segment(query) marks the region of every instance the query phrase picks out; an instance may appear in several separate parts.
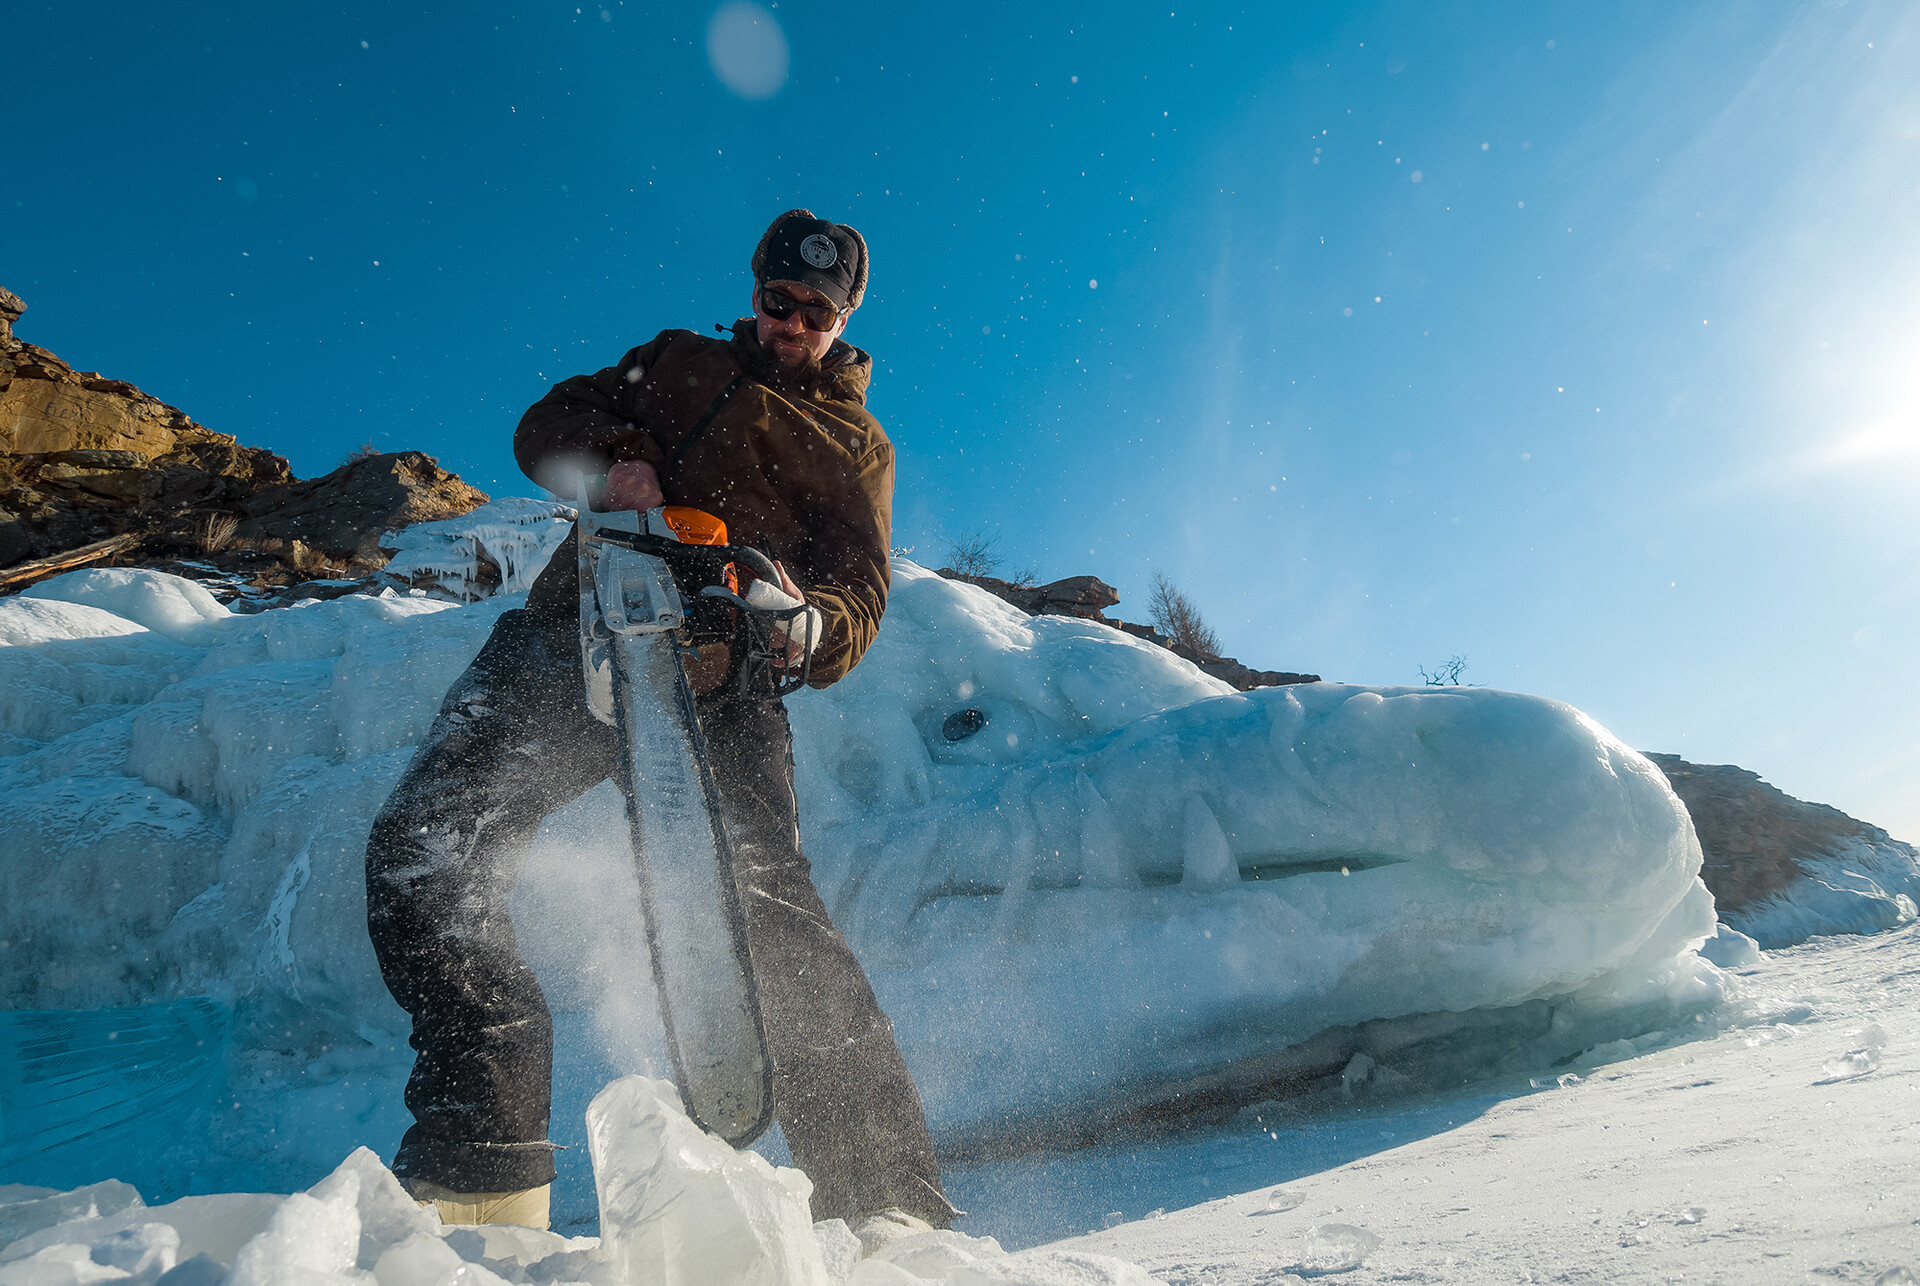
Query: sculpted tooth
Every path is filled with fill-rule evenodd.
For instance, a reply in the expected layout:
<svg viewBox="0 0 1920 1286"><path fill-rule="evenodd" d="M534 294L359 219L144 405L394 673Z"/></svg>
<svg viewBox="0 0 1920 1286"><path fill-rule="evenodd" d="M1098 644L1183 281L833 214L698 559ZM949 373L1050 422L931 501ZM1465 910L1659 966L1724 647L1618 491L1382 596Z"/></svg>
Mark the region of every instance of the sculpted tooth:
<svg viewBox="0 0 1920 1286"><path fill-rule="evenodd" d="M1083 884L1090 887L1113 888L1130 887L1136 882L1124 839L1108 803L1085 774L1077 773L1076 790L1081 811L1081 876Z"/></svg>
<svg viewBox="0 0 1920 1286"><path fill-rule="evenodd" d="M1213 812L1201 796L1195 794L1186 801L1184 823L1184 863L1182 887L1197 891L1224 889L1238 883L1240 876L1227 839Z"/></svg>

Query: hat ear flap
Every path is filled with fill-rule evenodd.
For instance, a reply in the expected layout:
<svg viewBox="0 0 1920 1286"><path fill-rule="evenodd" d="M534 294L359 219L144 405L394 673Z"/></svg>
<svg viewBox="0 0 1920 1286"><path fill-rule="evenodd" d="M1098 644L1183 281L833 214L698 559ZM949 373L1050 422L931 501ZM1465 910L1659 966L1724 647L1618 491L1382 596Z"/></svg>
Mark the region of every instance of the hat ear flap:
<svg viewBox="0 0 1920 1286"><path fill-rule="evenodd" d="M869 270L869 253L863 237L856 229L849 225L842 224L838 226L851 237L858 249L858 259L852 285L849 291L847 307L850 311L859 307L863 299L868 280Z"/></svg>
<svg viewBox="0 0 1920 1286"><path fill-rule="evenodd" d="M771 238L775 230L788 220L797 217L818 221L817 217L807 208L795 208L781 214L770 223L757 244L750 262L751 271L756 282L763 280Z"/></svg>

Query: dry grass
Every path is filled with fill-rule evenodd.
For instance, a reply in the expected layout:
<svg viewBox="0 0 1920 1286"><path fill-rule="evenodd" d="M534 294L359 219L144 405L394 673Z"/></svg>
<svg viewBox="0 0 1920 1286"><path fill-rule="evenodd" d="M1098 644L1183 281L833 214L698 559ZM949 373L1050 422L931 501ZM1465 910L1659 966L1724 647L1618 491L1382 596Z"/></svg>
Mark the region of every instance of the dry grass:
<svg viewBox="0 0 1920 1286"><path fill-rule="evenodd" d="M284 558L294 569L308 576L313 576L329 572L333 569L331 562L323 551L296 538Z"/></svg>
<svg viewBox="0 0 1920 1286"><path fill-rule="evenodd" d="M197 530L198 543L202 552L211 555L222 551L233 545L239 522L238 517L232 514L208 513Z"/></svg>

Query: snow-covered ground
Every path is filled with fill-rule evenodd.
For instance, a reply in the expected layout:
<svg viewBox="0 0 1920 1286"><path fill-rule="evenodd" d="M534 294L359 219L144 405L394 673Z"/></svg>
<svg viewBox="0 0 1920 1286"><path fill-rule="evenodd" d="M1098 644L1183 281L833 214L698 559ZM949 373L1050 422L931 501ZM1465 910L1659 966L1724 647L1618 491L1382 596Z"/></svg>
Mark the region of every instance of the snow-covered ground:
<svg viewBox="0 0 1920 1286"><path fill-rule="evenodd" d="M949 1175L949 1192L971 1211L965 1234L902 1244L851 1286L909 1286L921 1282L1138 1283L1125 1265L1139 1264L1169 1286L1280 1286L1291 1274L1339 1271L1340 1282L1641 1283L1909 1282L1920 1267L1920 931L1911 926L1872 937L1825 938L1762 958L1740 972L1720 1016L1654 1039L1650 1053L1603 1049L1554 1076L1497 1078L1445 1093L1382 1095L1378 1087L1250 1107L1225 1129L984 1165ZM115 1270L168 1267L202 1253L241 1270L230 1281L348 1282L357 1263L385 1286L504 1280L609 1282L683 1228L669 1223L677 1195L689 1220L730 1222L748 1253L724 1272L707 1260L683 1263L685 1281L836 1283L851 1269L844 1226L818 1225L812 1249L801 1238L804 1181L696 1137L658 1083L623 1082L597 1106L596 1161L625 1167L603 1171L604 1241L508 1231L448 1232L412 1210L372 1154L356 1153L306 1201L243 1195L189 1198L155 1211L127 1205L132 1192L112 1183L69 1196L0 1187L0 1286L131 1279ZM210 1264L180 1285L223 1279Z"/></svg>
<svg viewBox="0 0 1920 1286"><path fill-rule="evenodd" d="M1027 1228L1055 1235L1070 1216L1105 1207L1128 1221L1056 1244L1131 1258L1173 1286L1254 1286L1307 1259L1310 1231L1332 1224L1360 1228L1379 1243L1342 1282L1893 1283L1920 1280L1920 932L1910 926L1871 937L1827 937L1766 956L1739 974L1729 1012L1696 1038L1613 1063L1571 1069L1578 1081L1520 1078L1386 1104L1330 1104L1268 1116L1273 1135L1247 1125L1204 1137L1092 1152L959 1176L959 1196L1020 1224L1053 1193L1073 1192Z"/></svg>
<svg viewBox="0 0 1920 1286"><path fill-rule="evenodd" d="M1237 694L1171 654L1094 622L1036 617L900 560L886 623L870 655L846 682L792 699L806 846L828 904L867 965L925 1097L972 1224L1018 1248L1098 1221L1316 1173L1412 1134L1432 1148L1509 1111L1556 1122L1639 1061L1707 1056L1829 1013L1775 1005L1765 984L1721 972L1758 957L1751 941L1716 929L1690 821L1658 770L1575 709L1520 693L1312 685ZM189 1193L309 1188L362 1145L389 1156L404 1123L405 1019L384 991L365 938L361 864L367 828L450 684L565 530L551 505L506 500L455 522L410 529L402 556L449 597L389 592L234 616L190 582L142 570L74 572L0 605L0 1178L66 1189L113 1176L158 1202ZM619 797L604 784L549 819L514 898L515 925L558 1021L556 1223L615 1235L587 1158L586 1105L611 1080L664 1067ZM1826 882L1790 913L1804 933L1911 922L1919 870L1904 851ZM1296 1210L1193 1234L1224 1248L1300 1221ZM1161 1141L1036 1159L1035 1149L1152 1130ZM481 553L503 569L503 594L469 604ZM1269 1094L1221 1134L1167 1134ZM355 1163L356 1183L384 1190L371 1157ZM1382 1239L1382 1256L1406 1234L1350 1218Z"/></svg>

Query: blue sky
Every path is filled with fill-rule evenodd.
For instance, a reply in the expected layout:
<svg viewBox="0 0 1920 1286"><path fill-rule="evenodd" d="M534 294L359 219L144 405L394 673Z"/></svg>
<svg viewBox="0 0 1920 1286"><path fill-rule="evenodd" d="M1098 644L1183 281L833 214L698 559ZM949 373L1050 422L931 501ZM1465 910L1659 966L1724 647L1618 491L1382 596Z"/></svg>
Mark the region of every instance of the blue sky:
<svg viewBox="0 0 1920 1286"><path fill-rule="evenodd" d="M895 542L936 563L955 534L997 532L1010 570L1103 576L1138 619L1155 569L1183 584L1242 661L1366 683L1402 683L1460 653L1468 680L1572 701L1636 746L1755 768L1777 784L1920 839L1920 528L1920 11L1894 0L1762 3L948 6L787 3L752 11L604 4L472 4L429 13L392 5L10 6L10 156L0 183L0 282L29 301L22 337L139 386L315 475L361 443L426 450L495 495L526 491L508 449L517 414L559 377L604 365L664 327L709 328L744 311L751 244L772 214L799 203L862 228L874 251L873 289L849 332L878 362L872 404L900 448Z"/></svg>

